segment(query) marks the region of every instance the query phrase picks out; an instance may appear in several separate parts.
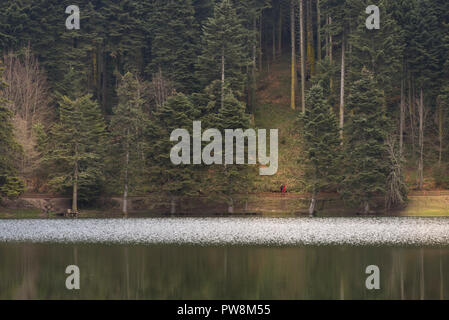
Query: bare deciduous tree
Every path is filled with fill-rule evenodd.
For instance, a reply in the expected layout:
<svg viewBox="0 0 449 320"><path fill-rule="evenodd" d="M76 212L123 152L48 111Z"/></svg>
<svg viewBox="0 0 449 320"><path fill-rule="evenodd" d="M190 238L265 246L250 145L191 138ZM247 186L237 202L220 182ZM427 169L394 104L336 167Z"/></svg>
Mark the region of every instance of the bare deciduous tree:
<svg viewBox="0 0 449 320"><path fill-rule="evenodd" d="M160 69L159 72L153 75L152 81L149 85L149 91L150 97L154 102L159 109L166 101L173 94L175 90L172 82L164 77Z"/></svg>
<svg viewBox="0 0 449 320"><path fill-rule="evenodd" d="M23 153L20 166L21 170L21 175L26 178L31 176L31 174L37 167L39 163L39 155L36 149L36 139L33 133L33 126L37 123L48 123L52 117L51 106L51 100L46 76L44 72L41 68L37 59L31 53L29 47L24 49L22 53L15 53L11 52L3 56L3 62L5 70L4 75L4 79L9 86L5 89L2 94L7 101L8 107L14 115L13 122L15 129L15 135L18 142L23 148Z"/></svg>

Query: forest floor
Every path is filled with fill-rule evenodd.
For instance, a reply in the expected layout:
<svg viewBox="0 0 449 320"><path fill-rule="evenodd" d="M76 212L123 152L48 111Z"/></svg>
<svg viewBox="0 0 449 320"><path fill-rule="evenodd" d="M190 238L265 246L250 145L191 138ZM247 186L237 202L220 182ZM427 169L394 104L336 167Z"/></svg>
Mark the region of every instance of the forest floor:
<svg viewBox="0 0 449 320"><path fill-rule="evenodd" d="M247 208L241 205L237 207L234 216L245 216L252 215L274 217L294 217L307 215L307 209L309 202L308 194L294 193L283 194L266 192L249 195ZM385 212L381 205L376 211L375 216L409 216L432 217L449 217L449 191L412 191L409 195L408 205L403 209ZM319 217L346 217L357 216L357 208L347 208L336 194L320 194L317 207ZM46 218L63 218L60 214L52 213L47 214L37 208L6 208L0 206L0 219L23 219ZM217 211L218 206L211 204L204 209L204 199L196 199L194 209L179 212L180 216L200 216L204 217L229 216L225 211ZM96 208L81 209L79 218L115 218L124 216L119 208ZM156 209L148 207L130 211L129 218L170 216L165 213L169 207L163 205ZM131 196L130 203L140 203L142 199ZM37 199L36 194L31 197L24 196L23 200ZM38 195L43 199L49 199L48 195ZM195 199L190 199L190 203Z"/></svg>
<svg viewBox="0 0 449 320"><path fill-rule="evenodd" d="M269 192L278 191L279 186L282 184L286 185L288 191L297 192L303 191L302 174L300 159L301 149L298 132L295 129L295 123L298 112L290 108L290 77L289 60L284 58L269 67L271 68L262 72L258 83L255 120L256 127L267 129L267 135L269 129L279 129L279 165L278 172L273 176L259 176L255 182L255 192Z"/></svg>

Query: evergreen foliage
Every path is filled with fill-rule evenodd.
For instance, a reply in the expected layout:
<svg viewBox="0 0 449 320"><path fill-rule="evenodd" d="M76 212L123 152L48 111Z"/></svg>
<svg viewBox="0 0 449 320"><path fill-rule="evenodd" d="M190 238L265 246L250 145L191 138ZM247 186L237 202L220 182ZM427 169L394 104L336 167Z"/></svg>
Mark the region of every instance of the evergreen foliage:
<svg viewBox="0 0 449 320"><path fill-rule="evenodd" d="M386 151L385 142L387 135L387 124L382 109L382 104L383 98L372 73L364 69L360 75L360 79L354 82L351 89L351 94L348 98L348 107L350 114L347 125L345 129L344 154L344 177L341 186L341 192L344 198L351 203L358 205L362 205L366 214L370 211L370 206L375 197L384 196L386 192L386 180L388 172L387 149Z"/></svg>
<svg viewBox="0 0 449 320"><path fill-rule="evenodd" d="M191 0L177 0L173 1L157 0L152 3L152 8L150 18L151 24L150 28L152 36L151 48L152 60L149 66L150 73L153 74L160 72L174 81L176 89L180 92L186 93L190 93L198 89L198 85L194 76L197 58L199 51L198 42L200 33L200 29L195 18L195 11L193 6Z"/></svg>
<svg viewBox="0 0 449 320"><path fill-rule="evenodd" d="M423 176L430 168L444 176L448 162L449 51L449 2L445 0L324 0L317 1L263 0L155 0L145 1L79 0L81 30L66 30L65 25L67 1L39 0L21 0L5 2L0 13L0 58L10 52L17 54L29 49L38 60L48 78L51 101L63 101L55 109L59 118L34 125L34 136L39 142L36 154L42 167L32 172L43 180L42 192L49 183L57 190L65 192L77 185L81 198L93 199L102 191L114 193L128 186L130 192L156 191L172 198L201 193L212 193L226 199L231 208L234 194L250 190L251 166L173 166L169 158L172 144L168 139L173 129L184 128L190 131L194 120L202 120L202 128L239 129L252 128L245 107L252 113L251 121L259 122L258 104L270 100L282 101L284 82L279 84L279 97L266 97L266 83L272 80L272 66L283 69L288 47L296 50L289 74L294 80L301 71L300 59L307 69L301 88L309 88L306 112L301 118L301 133L305 159L305 180L305 189L314 194L327 189L335 190L335 184L348 201L367 207L379 196L387 195L387 206L401 204L406 198L405 168L410 171L418 170L418 188L439 183ZM0 99L0 192L2 196L16 197L25 189L15 167L20 151L13 134L20 129L4 101ZM365 8L372 3L380 8L380 30L367 30ZM333 123L338 115L343 144L337 146ZM340 150L345 172L331 170L339 158L330 156ZM304 28L301 33L298 3L302 3ZM308 51L302 54L298 47L301 37ZM298 87L292 86L293 97L297 96ZM283 139L296 139L288 134L282 133ZM106 139L106 127L110 130L111 140ZM115 181L104 184L105 176ZM27 187L35 177L27 177ZM295 23L290 29L290 16ZM334 182L340 174L341 183Z"/></svg>
<svg viewBox="0 0 449 320"><path fill-rule="evenodd" d="M340 150L339 149L340 143L338 123L334 113L324 97L323 90L319 85L315 85L308 91L306 99L306 112L299 115L299 120L302 136L305 162L304 165L305 170L306 188L312 195L312 201L316 201L316 196L327 188L333 187L338 183L339 179Z"/></svg>
<svg viewBox="0 0 449 320"><path fill-rule="evenodd" d="M15 141L14 134L14 128L11 122L12 114L6 106L6 101L1 97L1 92L7 85L2 78L3 69L0 66L0 197L16 198L25 191L25 186L23 181L17 175L16 160L18 159L17 155L22 151L19 144Z"/></svg>
<svg viewBox="0 0 449 320"><path fill-rule="evenodd" d="M217 197L225 200L228 205L228 212L232 213L234 209L236 195L247 195L252 186L252 182L254 179L254 167L246 164L236 165L237 161L237 148L233 146L233 161L234 165L225 165L225 159L224 155L225 151L223 147L223 165L214 165L213 171L214 175L210 176L207 184L210 192L213 197ZM244 131L251 128L249 116L245 112L246 106L238 101L230 91L225 96L223 106L215 116L213 120L215 124L214 128L221 130L223 142L225 141L225 130L241 129ZM248 163L248 139L245 139L244 157Z"/></svg>
<svg viewBox="0 0 449 320"><path fill-rule="evenodd" d="M204 87L214 80L218 80L222 81L222 91L226 87L230 88L240 97L243 93L245 78L242 68L246 66L249 62L244 49L245 32L240 19L237 14L231 0L223 0L215 6L213 17L209 18L203 27L202 44L202 53L199 57L198 72L198 76Z"/></svg>
<svg viewBox="0 0 449 320"><path fill-rule="evenodd" d="M161 194L168 196L172 201L172 211L174 211L174 203L178 197L194 195L198 194L198 189L199 183L198 178L192 165L176 165L171 162L170 155L171 150L174 145L169 139L173 131L177 129L185 129L191 132L193 121L197 119L198 112L187 95L179 93L170 97L160 110L156 111L149 130L149 141L150 145L149 156L149 179L156 190Z"/></svg>
<svg viewBox="0 0 449 320"><path fill-rule="evenodd" d="M106 127L101 111L97 103L93 101L91 95L85 95L73 100L64 96L59 107L59 119L52 128L44 159L52 164L52 171L50 183L56 190L64 191L70 188L74 194L72 209L78 211L78 193L81 200L89 201L95 198L100 191L98 187L102 186L105 150L105 144L107 140Z"/></svg>
<svg viewBox="0 0 449 320"><path fill-rule="evenodd" d="M127 194L129 188L131 192L144 182L142 178L145 174L144 170L146 161L146 155L148 148L148 140L146 135L149 123L148 115L144 111L144 94L145 86L136 76L128 72L123 76L117 89L118 95L118 104L113 110L113 115L110 124L111 139L112 141L110 152L115 156L110 159L108 168L111 173L111 180L114 182L120 182L120 188Z"/></svg>

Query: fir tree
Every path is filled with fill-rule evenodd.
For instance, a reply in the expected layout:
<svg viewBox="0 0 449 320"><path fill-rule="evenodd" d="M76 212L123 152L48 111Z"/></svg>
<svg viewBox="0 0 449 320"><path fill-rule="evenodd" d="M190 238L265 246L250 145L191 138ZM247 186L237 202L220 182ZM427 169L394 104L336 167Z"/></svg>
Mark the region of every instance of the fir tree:
<svg viewBox="0 0 449 320"><path fill-rule="evenodd" d="M303 147L305 155L305 176L307 183L307 188L312 195L309 214L313 215L315 211L316 198L319 193L329 187L338 182L339 162L339 147L340 143L338 123L334 113L332 111L330 106L325 99L323 94L323 90L319 85L315 85L309 91L306 98L306 110L305 114L301 114L299 118L302 129L303 141Z"/></svg>
<svg viewBox="0 0 449 320"><path fill-rule="evenodd" d="M79 195L85 200L91 200L94 195L99 183L103 176L104 149L106 140L106 135L104 119L98 104L91 99L91 95L86 95L73 100L67 97L63 97L59 107L59 119L52 129L50 134L48 148L45 152L44 160L51 163L53 170L50 183L56 190L64 190L68 187L72 189L72 211L78 212L78 201Z"/></svg>
<svg viewBox="0 0 449 320"><path fill-rule="evenodd" d="M348 108L350 113L345 131L344 152L344 178L342 182L342 188L341 192L345 199L354 204L363 205L364 213L369 213L375 196L385 196L388 170L388 162L385 143L387 132L387 126L385 118L382 111L382 105L383 97L373 76L370 72L364 69L361 74L360 80L358 80L351 86L351 94L348 98Z"/></svg>
<svg viewBox="0 0 449 320"><path fill-rule="evenodd" d="M12 114L6 106L6 101L2 99L1 90L7 86L2 77L3 71L0 67L0 197L4 196L10 198L15 198L25 191L25 187L24 183L17 175L16 161L18 154L22 151L20 145L15 141L14 134L14 129L11 122Z"/></svg>
<svg viewBox="0 0 449 320"><path fill-rule="evenodd" d="M214 166L212 175L209 175L210 180L207 184L210 188L212 196L224 199L228 205L228 213L234 213L235 197L237 195L247 194L251 188L253 177L252 167L245 164L236 164L237 150L233 145L234 153L234 164L225 165L225 157L223 157L223 164ZM230 91L224 96L223 106L216 115L212 121L216 124L214 127L220 130L224 138L226 129L241 129L244 131L250 128L250 118L245 112L245 105L238 101ZM246 158L247 152L244 152Z"/></svg>
<svg viewBox="0 0 449 320"><path fill-rule="evenodd" d="M136 186L139 179L143 174L143 169L145 165L145 155L147 148L147 140L145 135L149 121L147 115L143 111L145 101L143 100L144 90L143 83L132 74L128 73L123 76L117 91L118 95L118 104L113 110L113 115L110 126L113 144L112 149L114 156L112 160L114 174L112 179L117 179L121 182L123 190L123 213L128 214L128 199L129 189Z"/></svg>
<svg viewBox="0 0 449 320"><path fill-rule="evenodd" d="M392 14L387 6L387 1L380 1L379 5L381 20L381 25L380 29L368 30L365 25L366 17L365 9L371 1L349 0L348 5L352 11L359 12L359 15L355 17L357 22L356 29L349 36L349 42L352 47L350 71L357 74L365 67L372 72L380 88L387 94L391 94L394 90L395 86L401 81L402 63L403 53L404 48L402 31L393 18Z"/></svg>
<svg viewBox="0 0 449 320"><path fill-rule="evenodd" d="M211 81L221 81L221 105L224 105L225 88L229 87L240 97L243 93L245 78L242 69L248 62L245 52L245 43L244 45L245 34L244 29L234 7L233 6L231 0L223 0L215 6L213 17L209 18L203 28L202 45L203 51L199 59L199 70L198 75L204 86L208 85Z"/></svg>
<svg viewBox="0 0 449 320"><path fill-rule="evenodd" d="M171 212L173 215L176 211L176 200L180 197L198 194L198 181L194 166L185 164L177 165L173 164L170 158L171 149L175 146L169 139L173 131L177 129L185 129L191 132L193 121L197 119L198 113L190 100L186 95L180 93L169 98L163 106L159 110L155 112L149 131L149 143L151 144L149 156L149 177L155 188L161 195L169 197L171 202Z"/></svg>
<svg viewBox="0 0 449 320"><path fill-rule="evenodd" d="M195 13L191 0L174 0L170 1L162 0L156 0L152 5L152 10L150 16L150 24L149 28L152 36L151 46L152 60L149 66L149 70L151 74L160 73L174 82L177 90L184 93L190 93L197 89L198 85L194 75L197 57L199 53L198 42L200 30L194 15Z"/></svg>

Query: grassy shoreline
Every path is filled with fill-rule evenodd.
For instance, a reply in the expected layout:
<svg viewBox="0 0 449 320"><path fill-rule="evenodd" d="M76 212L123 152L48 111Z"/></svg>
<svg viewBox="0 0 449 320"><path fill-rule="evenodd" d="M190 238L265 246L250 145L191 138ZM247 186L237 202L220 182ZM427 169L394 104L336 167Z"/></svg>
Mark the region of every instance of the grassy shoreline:
<svg viewBox="0 0 449 320"><path fill-rule="evenodd" d="M250 197L245 204L245 208L242 204L239 209L232 215L226 214L225 210L220 211L218 207L211 206L212 211L204 210L200 210L202 204L207 204L207 200L202 200L186 210L180 209L178 215L172 215L168 214L162 203L157 203L158 207L131 211L126 217L132 218L136 217L167 217L171 216L192 217L243 216L289 217L307 216L307 209L308 201L303 195L295 194L290 194L284 197L280 195L274 194L271 198L264 194ZM403 209L386 212L379 207L374 216L393 216L404 217L408 216L419 217L449 217L449 194L426 194L418 193L411 195L407 206ZM322 199L318 207L317 217L351 217L358 216L355 209L347 208L340 200L329 198L327 199ZM63 218L61 214L53 213L45 214L40 208L14 208L0 207L0 219L25 219L48 218ZM79 218L119 218L124 217L119 208L89 208L80 211Z"/></svg>

